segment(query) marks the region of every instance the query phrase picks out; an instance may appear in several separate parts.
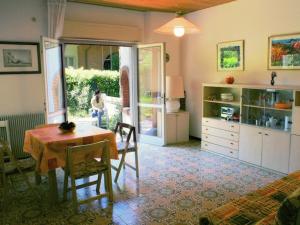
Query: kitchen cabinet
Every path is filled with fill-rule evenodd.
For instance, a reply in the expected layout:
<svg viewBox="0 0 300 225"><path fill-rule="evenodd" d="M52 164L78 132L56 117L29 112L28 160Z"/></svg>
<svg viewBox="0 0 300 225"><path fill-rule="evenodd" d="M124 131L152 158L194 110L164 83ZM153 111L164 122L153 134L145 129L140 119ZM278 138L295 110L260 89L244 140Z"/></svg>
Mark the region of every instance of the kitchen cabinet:
<svg viewBox="0 0 300 225"><path fill-rule="evenodd" d="M167 144L185 142L189 141L189 113L185 111L179 111L181 112L173 113L167 113L166 118L166 142Z"/></svg>
<svg viewBox="0 0 300 225"><path fill-rule="evenodd" d="M239 152L239 159L256 165L261 165L262 155L262 146L263 142L262 129L251 126L245 125L241 125L240 128L240 138L239 147L240 145Z"/></svg>

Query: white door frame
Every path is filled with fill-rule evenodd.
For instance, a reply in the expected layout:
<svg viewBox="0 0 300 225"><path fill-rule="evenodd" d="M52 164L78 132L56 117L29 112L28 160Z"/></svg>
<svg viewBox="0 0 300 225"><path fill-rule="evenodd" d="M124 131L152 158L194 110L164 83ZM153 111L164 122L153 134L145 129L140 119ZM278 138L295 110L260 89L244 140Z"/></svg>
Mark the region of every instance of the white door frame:
<svg viewBox="0 0 300 225"><path fill-rule="evenodd" d="M151 44L144 44L138 45L134 48L132 57L135 57L135 61L133 60L134 65L134 69L131 83L130 92L132 103L131 111L134 125L138 129L137 135L140 142L163 146L166 144L166 128L165 126L166 122L166 118L165 95L165 67L166 69L165 60L165 43L153 43ZM161 79L162 86L163 84L162 91L162 95L163 101L162 106L160 106L153 104L138 103L138 48L154 47L158 47L157 46L161 47L162 51L161 58L161 62L163 62L161 66L161 72L162 74ZM138 106L148 106L156 108L161 108L162 118L161 125L162 123L162 137L158 137L143 135L139 134L138 111Z"/></svg>

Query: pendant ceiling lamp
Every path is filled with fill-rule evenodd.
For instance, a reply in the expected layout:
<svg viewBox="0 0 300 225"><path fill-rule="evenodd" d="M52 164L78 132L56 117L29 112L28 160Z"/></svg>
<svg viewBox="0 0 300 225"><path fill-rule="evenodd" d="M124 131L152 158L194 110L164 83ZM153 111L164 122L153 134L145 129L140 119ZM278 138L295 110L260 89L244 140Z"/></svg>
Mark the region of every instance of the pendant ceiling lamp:
<svg viewBox="0 0 300 225"><path fill-rule="evenodd" d="M177 13L177 17L168 22L155 30L154 32L164 34L173 34L177 37L181 37L185 34L189 34L196 33L200 32L200 29L195 25L186 19L185 19L181 13Z"/></svg>

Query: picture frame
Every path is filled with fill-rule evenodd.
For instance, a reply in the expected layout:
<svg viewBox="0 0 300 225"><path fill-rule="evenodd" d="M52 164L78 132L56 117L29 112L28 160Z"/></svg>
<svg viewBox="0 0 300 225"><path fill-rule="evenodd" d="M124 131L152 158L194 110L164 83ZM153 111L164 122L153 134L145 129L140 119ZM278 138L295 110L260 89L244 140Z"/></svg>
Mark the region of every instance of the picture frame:
<svg viewBox="0 0 300 225"><path fill-rule="evenodd" d="M236 40L238 41L234 41L222 42L217 44L217 70L220 71L243 71L244 69L244 40Z"/></svg>
<svg viewBox="0 0 300 225"><path fill-rule="evenodd" d="M295 34L290 34L274 35L269 37L268 42L268 69L271 70L299 70L300 68L300 33L293 33Z"/></svg>
<svg viewBox="0 0 300 225"><path fill-rule="evenodd" d="M40 50L39 43L31 42L18 42L0 41L0 74L36 74L41 73Z"/></svg>

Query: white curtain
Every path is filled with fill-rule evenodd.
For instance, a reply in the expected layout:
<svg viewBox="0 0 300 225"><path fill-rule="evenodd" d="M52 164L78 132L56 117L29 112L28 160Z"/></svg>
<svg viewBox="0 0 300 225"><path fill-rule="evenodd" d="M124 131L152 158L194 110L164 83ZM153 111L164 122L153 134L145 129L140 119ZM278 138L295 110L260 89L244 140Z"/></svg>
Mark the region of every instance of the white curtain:
<svg viewBox="0 0 300 225"><path fill-rule="evenodd" d="M67 1L68 0L48 0L48 37L56 39L62 36L63 32L64 20L65 12Z"/></svg>

